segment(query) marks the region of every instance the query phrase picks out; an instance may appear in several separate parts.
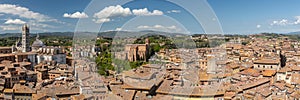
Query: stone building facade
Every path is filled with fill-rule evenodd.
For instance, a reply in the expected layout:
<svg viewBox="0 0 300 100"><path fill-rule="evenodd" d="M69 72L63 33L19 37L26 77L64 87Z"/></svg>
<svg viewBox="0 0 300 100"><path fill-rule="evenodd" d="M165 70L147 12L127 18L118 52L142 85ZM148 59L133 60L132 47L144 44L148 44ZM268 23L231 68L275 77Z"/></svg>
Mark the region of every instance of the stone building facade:
<svg viewBox="0 0 300 100"><path fill-rule="evenodd" d="M66 55L63 49L58 47L41 47L43 48L38 48L40 49L36 52L38 53L37 58L37 63L40 63L44 61L48 62L55 61L56 61L56 63L62 64L66 64Z"/></svg>
<svg viewBox="0 0 300 100"><path fill-rule="evenodd" d="M145 44L127 44L125 47L126 59L130 61L147 61L148 57L149 57L150 43L149 39L146 39L145 42Z"/></svg>
<svg viewBox="0 0 300 100"><path fill-rule="evenodd" d="M29 26L26 24L22 26L22 38L21 42L19 39L13 47L12 45L12 52L30 52L31 50L31 48L29 44L30 40L29 39L30 32L29 34L30 29L29 31Z"/></svg>

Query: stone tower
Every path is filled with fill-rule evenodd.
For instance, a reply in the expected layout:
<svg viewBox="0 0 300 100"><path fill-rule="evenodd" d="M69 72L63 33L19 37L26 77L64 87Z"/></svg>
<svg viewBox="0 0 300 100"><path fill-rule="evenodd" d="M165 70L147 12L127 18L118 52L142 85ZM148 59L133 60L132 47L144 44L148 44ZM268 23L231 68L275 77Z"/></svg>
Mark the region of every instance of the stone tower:
<svg viewBox="0 0 300 100"><path fill-rule="evenodd" d="M29 52L30 51L29 40L29 36L30 32L29 34L29 28L27 24L26 24L22 26L22 52Z"/></svg>
<svg viewBox="0 0 300 100"><path fill-rule="evenodd" d="M149 38L146 38L145 40L145 44L148 45L150 45L150 41Z"/></svg>

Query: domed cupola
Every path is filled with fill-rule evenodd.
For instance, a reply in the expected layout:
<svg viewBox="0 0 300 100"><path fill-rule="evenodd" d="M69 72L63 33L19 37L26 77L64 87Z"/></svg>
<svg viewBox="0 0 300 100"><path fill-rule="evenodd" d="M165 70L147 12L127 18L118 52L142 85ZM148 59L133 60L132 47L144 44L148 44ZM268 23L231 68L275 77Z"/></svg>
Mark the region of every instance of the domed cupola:
<svg viewBox="0 0 300 100"><path fill-rule="evenodd" d="M39 34L37 34L36 40L33 42L32 47L33 51L35 51L39 49L40 48L45 46L43 42L40 40L39 39Z"/></svg>

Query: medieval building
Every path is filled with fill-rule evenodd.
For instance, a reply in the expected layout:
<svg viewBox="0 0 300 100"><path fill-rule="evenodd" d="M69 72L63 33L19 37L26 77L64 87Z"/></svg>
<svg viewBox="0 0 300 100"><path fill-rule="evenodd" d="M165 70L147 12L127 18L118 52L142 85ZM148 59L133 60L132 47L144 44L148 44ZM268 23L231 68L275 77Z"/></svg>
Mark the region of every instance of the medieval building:
<svg viewBox="0 0 300 100"><path fill-rule="evenodd" d="M30 46L29 45L29 40L30 42L29 37L30 33L29 32L29 28L27 24L26 24L22 26L22 38L21 42L20 40L17 41L15 45L13 45L12 50L12 52L30 52L31 50Z"/></svg>
<svg viewBox="0 0 300 100"><path fill-rule="evenodd" d="M146 39L145 42L145 44L128 44L125 46L126 58L127 60L132 61L147 61L147 59L149 56L150 43L149 39Z"/></svg>
<svg viewBox="0 0 300 100"><path fill-rule="evenodd" d="M47 46L45 45L44 44L40 39L39 41L39 35L38 33L35 41L34 41L31 47L32 49L32 51L38 51L40 47L41 48Z"/></svg>
<svg viewBox="0 0 300 100"><path fill-rule="evenodd" d="M36 40L32 43L32 45L29 44L30 39L29 38L29 28L27 24L26 24L22 26L22 39L17 41L15 45L12 46L11 50L8 50L8 47L4 48L0 48L0 62L4 60L8 60L14 62L22 62L26 61L31 62L31 65L34 66L42 62L48 62L54 61L57 63L61 64L65 64L66 62L66 56L65 51L61 48L59 47L47 46L39 39L39 35L37 34Z"/></svg>

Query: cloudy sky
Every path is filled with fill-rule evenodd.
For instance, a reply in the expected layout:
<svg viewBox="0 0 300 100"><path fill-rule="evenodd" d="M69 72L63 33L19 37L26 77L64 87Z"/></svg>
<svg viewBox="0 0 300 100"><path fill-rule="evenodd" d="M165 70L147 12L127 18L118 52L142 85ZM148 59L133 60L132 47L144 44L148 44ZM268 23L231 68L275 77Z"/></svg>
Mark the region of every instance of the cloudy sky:
<svg viewBox="0 0 300 100"><path fill-rule="evenodd" d="M247 34L263 32L268 32L285 33L289 32L300 31L300 5L300 0L227 0L199 0L196 2L191 2L187 3L189 6L172 3L176 0L165 1L161 0L138 0L127 2L118 3L118 0L114 0L115 4L108 0L29 0L0 0L0 33L20 32L20 26L26 23L31 27L31 32L41 32L92 31L108 31L117 30L130 31L153 30L172 32L204 33L208 26L212 29L220 26L214 25L206 25L212 22L218 22L224 33L237 34ZM204 7L206 3L212 11L208 10ZM211 16L207 15L212 12ZM205 20L209 18L209 22Z"/></svg>

